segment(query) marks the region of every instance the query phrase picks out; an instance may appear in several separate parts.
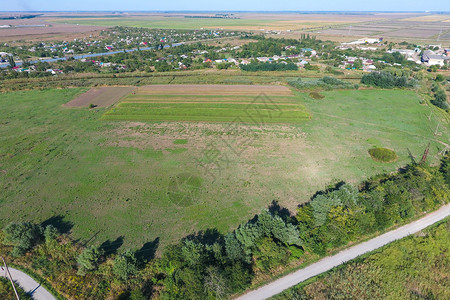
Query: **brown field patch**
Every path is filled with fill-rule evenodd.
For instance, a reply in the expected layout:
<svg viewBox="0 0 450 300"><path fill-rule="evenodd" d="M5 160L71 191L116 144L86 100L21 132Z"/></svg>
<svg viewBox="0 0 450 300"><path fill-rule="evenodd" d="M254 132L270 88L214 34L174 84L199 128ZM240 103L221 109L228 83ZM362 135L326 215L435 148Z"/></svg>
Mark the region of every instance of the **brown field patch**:
<svg viewBox="0 0 450 300"><path fill-rule="evenodd" d="M122 98L132 92L136 87L102 87L100 88L91 88L88 92L84 93L67 103L63 106L70 107L88 107L91 103L99 107L107 107L112 105L118 102Z"/></svg>
<svg viewBox="0 0 450 300"><path fill-rule="evenodd" d="M424 22L437 22L444 21L449 22L450 20L450 16L448 15L442 15L432 14L434 15L429 15L416 17L403 19L400 21L405 21Z"/></svg>
<svg viewBox="0 0 450 300"><path fill-rule="evenodd" d="M27 41L36 40L43 40L59 38L63 38L65 39L77 37L82 37L90 35L97 35L98 31L108 28L104 26L82 26L74 24L60 24L49 22L41 17L30 19L0 20L0 25L6 25L19 26L24 25L30 27L24 27L0 28L0 41L27 40ZM36 26L38 27L31 27Z"/></svg>
<svg viewBox="0 0 450 300"><path fill-rule="evenodd" d="M439 34L440 30L438 29L422 29L419 28L415 29L404 29L390 32L383 34L388 37L394 36L395 37L406 37L425 38L429 38L433 36L434 35Z"/></svg>
<svg viewBox="0 0 450 300"><path fill-rule="evenodd" d="M275 96L276 95L293 95L289 87L283 86L248 85L185 85L181 84L179 85L152 85L140 87L136 93L147 95L151 94L162 95L258 95L262 93Z"/></svg>

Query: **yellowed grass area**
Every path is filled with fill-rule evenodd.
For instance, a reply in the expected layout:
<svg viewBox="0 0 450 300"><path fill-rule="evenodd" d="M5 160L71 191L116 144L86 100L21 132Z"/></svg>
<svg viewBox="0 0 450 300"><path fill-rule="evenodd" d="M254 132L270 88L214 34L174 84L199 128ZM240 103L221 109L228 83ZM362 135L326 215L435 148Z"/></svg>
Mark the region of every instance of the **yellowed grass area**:
<svg viewBox="0 0 450 300"><path fill-rule="evenodd" d="M416 17L411 18L401 19L401 21L407 21L426 22L442 22L442 21L446 22L450 22L450 15L428 15L424 16Z"/></svg>

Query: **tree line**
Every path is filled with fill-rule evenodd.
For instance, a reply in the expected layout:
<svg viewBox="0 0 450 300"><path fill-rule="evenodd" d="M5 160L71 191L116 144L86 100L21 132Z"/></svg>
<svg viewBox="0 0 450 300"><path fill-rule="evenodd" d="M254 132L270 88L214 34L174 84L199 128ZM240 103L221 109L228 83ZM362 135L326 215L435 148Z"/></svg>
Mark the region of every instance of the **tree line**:
<svg viewBox="0 0 450 300"><path fill-rule="evenodd" d="M241 70L246 71L256 72L257 71L283 71L294 70L294 71L298 70L298 66L295 64L291 62L287 63L269 62L260 63L258 62L250 62L252 63L246 65L241 63L240 68Z"/></svg>

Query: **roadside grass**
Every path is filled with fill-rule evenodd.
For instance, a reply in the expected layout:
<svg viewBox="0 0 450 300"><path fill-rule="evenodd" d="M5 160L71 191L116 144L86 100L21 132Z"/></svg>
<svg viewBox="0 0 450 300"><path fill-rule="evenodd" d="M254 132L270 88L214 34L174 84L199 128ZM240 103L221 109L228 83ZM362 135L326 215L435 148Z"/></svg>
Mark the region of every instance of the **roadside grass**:
<svg viewBox="0 0 450 300"><path fill-rule="evenodd" d="M293 211L299 203L308 201L315 191L340 180L356 183L363 179L382 172L389 172L409 162L407 148L416 156L421 156L427 144L431 141L429 162L434 163L438 160L437 154L448 140L448 123L436 112L429 122L429 106L419 105L419 97L411 90L360 90L320 92L326 97L318 101L310 98L307 93L296 92L290 101L310 112L311 120L293 124L271 124L247 126L234 123L113 121L101 120L107 110L103 108L79 109L66 108L61 105L87 90L74 88L2 93L0 100L0 227L17 220L41 222L51 217L60 215L73 224L73 236L84 241L93 238L90 243L97 244L124 236L124 247L140 247L145 243L160 238L160 249L182 237L197 231L212 228L225 232L246 221L274 200ZM373 161L367 152L369 148L380 145L394 150L399 158L394 162L382 164ZM179 201L183 191L192 196L187 205ZM189 188L191 179L195 177L195 190ZM441 129L435 137L434 133L439 121ZM211 152L220 160L213 163ZM187 144L176 140L188 140Z"/></svg>

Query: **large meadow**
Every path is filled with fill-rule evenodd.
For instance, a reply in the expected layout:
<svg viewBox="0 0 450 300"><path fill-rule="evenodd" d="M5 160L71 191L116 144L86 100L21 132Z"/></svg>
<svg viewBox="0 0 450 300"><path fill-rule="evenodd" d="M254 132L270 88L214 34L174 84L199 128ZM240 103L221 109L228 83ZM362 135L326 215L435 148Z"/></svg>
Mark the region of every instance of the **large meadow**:
<svg viewBox="0 0 450 300"><path fill-rule="evenodd" d="M0 99L0 196L1 226L16 220L44 221L57 215L72 223L73 237L99 244L123 237L126 246L141 247L145 242L159 241L160 248L196 231L212 228L225 232L246 221L274 201L293 211L298 204L309 200L315 192L341 180L353 183L382 172L390 172L410 162L409 150L418 160L430 142L429 162L437 162L439 153L448 142L448 121L435 109L423 104L413 90L348 90L321 92L323 99L313 99L309 93L278 86L261 87L249 86L184 86L182 94L179 86L169 85L164 87L142 87L132 90L111 107L100 107L88 100L78 108L65 105L88 90L80 88L52 89L3 93ZM384 147L394 150L399 157L395 162L383 163L372 160L367 151L373 147Z"/></svg>

